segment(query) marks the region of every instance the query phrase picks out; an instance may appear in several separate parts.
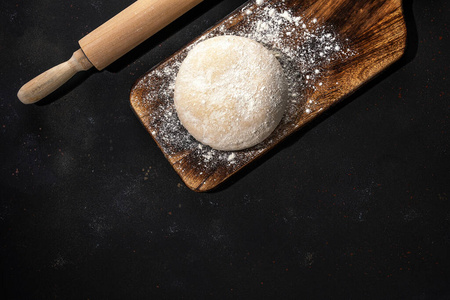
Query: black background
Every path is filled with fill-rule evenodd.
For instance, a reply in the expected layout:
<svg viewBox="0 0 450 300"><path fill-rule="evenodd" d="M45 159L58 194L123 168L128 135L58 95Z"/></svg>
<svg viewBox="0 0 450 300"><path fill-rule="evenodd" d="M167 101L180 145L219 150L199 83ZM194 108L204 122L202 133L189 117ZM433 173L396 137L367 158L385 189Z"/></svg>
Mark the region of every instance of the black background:
<svg viewBox="0 0 450 300"><path fill-rule="evenodd" d="M78 48L77 41L134 1L73 0L69 1L32 0L3 0L0 4L0 168L0 225L1 293L9 299L69 299L208 298L329 298L450 299L449 106L449 1L404 1L408 25L408 48L405 57L369 84L283 143L264 158L244 170L213 192L198 195L185 186L131 110L129 100L130 87L140 76L242 4L244 0L208 0L102 72L92 70L76 76L69 84L37 105L22 105L16 97L17 89L33 77L68 58Z"/></svg>

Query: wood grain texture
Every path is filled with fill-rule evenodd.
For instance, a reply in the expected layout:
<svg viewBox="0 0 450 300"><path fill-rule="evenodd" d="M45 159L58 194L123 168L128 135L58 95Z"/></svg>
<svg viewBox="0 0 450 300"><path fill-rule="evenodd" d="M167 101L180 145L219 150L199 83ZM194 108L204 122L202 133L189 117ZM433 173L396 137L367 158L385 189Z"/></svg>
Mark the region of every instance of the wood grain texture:
<svg viewBox="0 0 450 300"><path fill-rule="evenodd" d="M232 153L227 151L224 156L233 155L234 159L232 164L222 161L209 164L201 157L201 151L194 147L183 148L178 145L167 145L161 135L164 111L168 109L173 110L173 99L160 96L168 78L160 75L164 68L187 55L188 47L203 37L198 38L143 76L133 87L130 97L131 104L138 117L159 146L170 163L188 187L195 191L202 192L211 190L241 169L274 147L288 136L295 132L335 104L349 95L400 58L404 52L406 45L406 29L400 0L370 0L366 1L350 0L337 0L333 1L319 0L288 0L284 2L290 9L302 15L305 20L316 18L322 23L333 26L337 33L349 41L349 46L355 50L355 55L331 62L323 70L322 85L311 88L306 87L300 91L303 95L300 99L313 99L316 104L311 112L305 113L305 103L299 103L294 113L294 118L282 123L266 141L252 148ZM244 13L246 9L259 9L252 0L202 35L214 36L220 26L226 26L232 32L257 21L252 16ZM153 95L152 101L148 101L149 95ZM292 43L303 43L300 39ZM160 113L161 119L155 118Z"/></svg>
<svg viewBox="0 0 450 300"><path fill-rule="evenodd" d="M86 57L81 49L79 49L73 53L72 57L67 61L60 64L48 70L31 80L23 86L22 86L17 95L20 101L25 104L33 104L50 94L60 87L70 79L77 73L81 71L86 71L93 67L93 66Z"/></svg>

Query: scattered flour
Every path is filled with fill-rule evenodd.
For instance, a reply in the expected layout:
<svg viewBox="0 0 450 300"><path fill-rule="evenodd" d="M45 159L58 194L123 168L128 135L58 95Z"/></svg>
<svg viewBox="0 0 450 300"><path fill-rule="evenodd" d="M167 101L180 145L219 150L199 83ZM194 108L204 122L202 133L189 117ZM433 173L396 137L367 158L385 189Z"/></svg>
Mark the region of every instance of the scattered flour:
<svg viewBox="0 0 450 300"><path fill-rule="evenodd" d="M296 127L295 121L300 114L309 114L323 109L317 107L315 101L306 98L303 91L307 89L314 91L318 88L326 88L322 75L331 62L351 56L355 54L348 46L349 42L338 35L333 27L321 24L321 19L308 19L287 7L283 0L277 1L256 0L257 8L251 1L243 7L240 14L234 14L220 26L215 28L197 40L183 51L153 70L139 81L136 87L145 86L150 92L142 97L149 103L158 103L153 105L149 120L153 136L166 155L194 152L199 162L205 168L213 169L220 165L234 166L238 168L246 161L257 155L274 141L269 138L260 145L243 151L232 152L218 151L197 142L184 128L179 121L173 103L174 82L181 64L187 54L197 43L212 37L222 35L236 35L246 37L259 42L274 53L283 67L288 83L288 106L280 127ZM236 23L238 18L244 18L238 25L229 29L230 25ZM340 83L336 82L326 84L335 86ZM274 134L283 135L282 131Z"/></svg>

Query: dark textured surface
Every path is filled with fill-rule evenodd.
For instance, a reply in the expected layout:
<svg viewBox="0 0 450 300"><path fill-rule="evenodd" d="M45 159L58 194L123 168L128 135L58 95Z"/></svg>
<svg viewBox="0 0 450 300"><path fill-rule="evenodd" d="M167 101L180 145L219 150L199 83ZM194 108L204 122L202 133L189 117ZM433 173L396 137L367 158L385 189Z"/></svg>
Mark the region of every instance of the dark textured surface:
<svg viewBox="0 0 450 300"><path fill-rule="evenodd" d="M226 15L245 1L208 1L102 72L91 71L76 77L67 86L38 105L24 106L14 97L20 86L37 74L67 59L77 48L76 41L133 1L26 1L9 0L0 2L0 180L0 238L1 294L10 299L42 299L205 298L211 294L218 298L287 298L378 298L449 299L450 293L449 112L449 1L405 1L409 35L408 51L404 59L356 94L297 134L213 193L197 194L185 187L129 107L129 90L138 77Z"/></svg>

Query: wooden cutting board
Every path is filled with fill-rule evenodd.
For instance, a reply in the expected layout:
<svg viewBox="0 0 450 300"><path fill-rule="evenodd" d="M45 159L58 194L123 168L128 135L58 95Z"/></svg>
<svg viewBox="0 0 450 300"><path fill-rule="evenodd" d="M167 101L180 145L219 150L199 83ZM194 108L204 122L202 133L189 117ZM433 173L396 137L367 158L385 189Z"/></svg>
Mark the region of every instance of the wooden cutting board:
<svg viewBox="0 0 450 300"><path fill-rule="evenodd" d="M401 0L297 0L275 1L266 0L262 5L258 5L253 1L249 1L209 30L140 78L133 87L130 96L131 105L138 117L161 149L167 159L189 188L195 191L203 192L214 188L238 171L273 148L287 137L324 112L333 105L352 93L401 57L404 52L406 44L406 28L403 16ZM278 127L267 140L256 146L246 150L231 152L217 151L201 144L191 137L178 121L173 104L173 86L179 66L191 48L200 41L215 36L224 34L245 36L258 40L277 55L286 71L290 84L288 109L284 118Z"/></svg>

